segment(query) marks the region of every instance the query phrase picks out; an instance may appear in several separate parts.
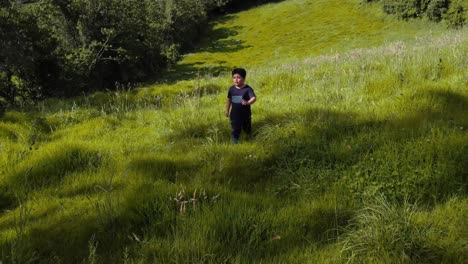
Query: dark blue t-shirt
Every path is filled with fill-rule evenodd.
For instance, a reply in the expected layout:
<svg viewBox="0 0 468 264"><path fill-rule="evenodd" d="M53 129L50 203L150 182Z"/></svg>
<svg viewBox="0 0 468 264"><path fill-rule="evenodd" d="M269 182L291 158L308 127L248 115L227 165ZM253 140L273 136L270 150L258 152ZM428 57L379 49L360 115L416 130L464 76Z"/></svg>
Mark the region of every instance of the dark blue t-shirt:
<svg viewBox="0 0 468 264"><path fill-rule="evenodd" d="M246 85L240 89L236 88L233 84L233 86L231 86L228 92L228 98L231 99L232 107L231 114L235 115L238 114L250 114L251 110L250 105L242 105L242 99L248 101L253 97L255 97L255 94L252 88L248 85Z"/></svg>

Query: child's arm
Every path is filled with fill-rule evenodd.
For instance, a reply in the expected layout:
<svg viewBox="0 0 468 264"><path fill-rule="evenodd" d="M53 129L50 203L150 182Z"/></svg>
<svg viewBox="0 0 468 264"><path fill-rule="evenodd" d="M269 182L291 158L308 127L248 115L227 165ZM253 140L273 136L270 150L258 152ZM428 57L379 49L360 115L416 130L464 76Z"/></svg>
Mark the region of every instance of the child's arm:
<svg viewBox="0 0 468 264"><path fill-rule="evenodd" d="M250 89L248 91L250 99L248 101L243 99L242 101L242 105L251 105L255 103L256 101L256 96L252 88L251 87L247 87Z"/></svg>
<svg viewBox="0 0 468 264"><path fill-rule="evenodd" d="M255 103L256 101L256 97L253 97L248 100L248 101L243 99L242 102L243 105L251 105Z"/></svg>
<svg viewBox="0 0 468 264"><path fill-rule="evenodd" d="M225 116L228 117L229 117L229 113L231 105L231 99L229 98L228 97L226 103L226 107Z"/></svg>

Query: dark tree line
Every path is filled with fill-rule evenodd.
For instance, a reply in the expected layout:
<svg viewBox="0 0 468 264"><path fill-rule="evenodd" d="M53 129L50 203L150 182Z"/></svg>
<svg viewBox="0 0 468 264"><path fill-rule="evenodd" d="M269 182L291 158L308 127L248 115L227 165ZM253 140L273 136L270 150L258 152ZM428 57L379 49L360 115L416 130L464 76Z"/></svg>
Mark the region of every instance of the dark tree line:
<svg viewBox="0 0 468 264"><path fill-rule="evenodd" d="M179 54L185 50L191 49L205 27L210 16L241 4L241 0L14 0L0 0L0 112L5 106L29 104L49 96L71 96L99 89L112 88L116 82L125 83L139 82L157 74L179 59Z"/></svg>

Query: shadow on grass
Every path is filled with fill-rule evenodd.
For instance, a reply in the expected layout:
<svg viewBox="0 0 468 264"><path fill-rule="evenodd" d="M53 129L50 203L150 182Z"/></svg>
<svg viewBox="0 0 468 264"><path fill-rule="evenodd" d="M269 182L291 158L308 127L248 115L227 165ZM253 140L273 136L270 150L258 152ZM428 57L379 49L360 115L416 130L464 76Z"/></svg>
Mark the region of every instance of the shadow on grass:
<svg viewBox="0 0 468 264"><path fill-rule="evenodd" d="M285 0L256 0L245 2L247 1L239 0L233 0L235 1L230 1L230 2L223 10L228 13L232 13L244 11L253 8L266 4L273 3L271 4L283 2Z"/></svg>
<svg viewBox="0 0 468 264"><path fill-rule="evenodd" d="M71 263L80 263L87 258L92 249L88 248L93 236L99 230L96 224L96 220L86 214L76 215L72 217L61 216L56 212L57 221L50 221L50 225L33 225L28 231L27 235L19 238L21 242L28 246L27 248L18 248L16 254L25 254L21 250L28 252L34 252L35 259L45 263L56 262L61 259ZM13 243L12 247L17 246Z"/></svg>
<svg viewBox="0 0 468 264"><path fill-rule="evenodd" d="M112 182L112 180L107 180L107 182L91 183L77 187L74 186L72 189L63 189L56 191L56 197L61 198L72 198L80 196L85 197L100 194L104 192L108 192L110 191L114 192L124 190L126 186L124 183L116 182Z"/></svg>
<svg viewBox="0 0 468 264"><path fill-rule="evenodd" d="M293 217L280 222L276 228L277 235L280 239L274 241L270 241L271 245L269 249L270 252L264 257L274 259L282 255L288 255L288 253L313 247L319 249L331 244L336 243L339 233L343 228L347 226L354 215L353 209L341 207L345 205L324 204L314 208L308 208L308 210L301 210L292 212Z"/></svg>
<svg viewBox="0 0 468 264"><path fill-rule="evenodd" d="M366 195L370 196L381 192L400 200L410 196L412 200L421 200L431 204L445 199L451 195L466 192L468 146L461 142L441 139L437 142L429 142L416 149L411 145L427 141L429 137L434 137L433 127L437 127L443 131L451 130L463 132L467 127L468 101L466 96L452 92L429 91L415 96L429 98L433 103L401 118L382 120L366 119L352 113L344 113L320 109L310 109L305 112L293 112L277 115L271 115L261 120L253 120L254 131L252 143L260 141L271 145L270 152L265 156L256 158L254 149L246 153L246 148L228 148L214 149L212 165L223 161L222 171L215 172L211 177L211 181L220 183L229 182L230 188L241 191L254 192L275 184L280 189L286 186L284 192L293 191L293 184L298 180L309 185L310 191L327 191L323 186L331 186L338 183L347 184L347 188L357 196ZM218 137L227 141L229 137L229 123L220 121L215 123L194 123L184 129L176 131L169 138L187 138L208 139L212 137L212 127L217 128L224 134ZM428 164L428 159L432 159L433 165ZM399 154L405 154L404 158Z"/></svg>
<svg viewBox="0 0 468 264"><path fill-rule="evenodd" d="M128 170L146 175L152 180L162 179L171 183L178 181L177 171L187 176L186 180L189 184L192 176L200 176L202 168L224 158L226 164L209 180L222 184L225 177L229 178L228 189L247 193L248 199L284 182L300 182L302 176L311 184L325 186L325 190L313 194L318 197L327 192L327 188L341 181L356 189L358 195L377 184L380 192L389 192L392 188L420 198L419 192L423 193L423 202L431 200L432 194L436 195L434 201L439 201L454 194L466 193L468 149L466 142L461 145L443 141L429 144L430 148L434 147L442 152L425 153L431 157L416 157L408 166L417 168L419 160L431 159L429 174L433 172L433 176L419 175L407 186L401 185L389 186L385 184L406 181L406 175L397 176L391 175L393 169L385 167L390 163L397 168L405 165L397 163L418 153L419 148L400 158L402 148L409 152L407 142L424 142L432 128L451 129L459 124L465 125L468 114L468 98L458 93L432 91L415 96L432 98L434 103L430 109L423 109L399 119L383 120L367 120L351 113L344 113L312 108L305 112L292 112L285 114L269 116L261 120L254 120L255 134L251 144L270 144L270 151L261 157L245 159L250 153L245 153L244 143L236 146L214 144L216 148L207 148L212 152L205 165L189 161L184 162L184 155L169 159L157 157L144 157L135 159L129 163ZM265 200L257 207L238 198L223 197L223 206L215 207L211 220L214 225L206 235L223 249L216 258L234 258L242 253L253 259L263 260L284 254L313 244L319 247L330 243L330 230L346 225L352 214L345 210L338 213L330 206L312 208L294 219L289 231L285 228L279 241L272 240L275 227L268 219L276 214L262 215L263 211L271 208ZM33 229L28 234L32 248L39 247L41 257L55 251L62 257L75 256L75 261L80 261L88 254L87 245L92 234L98 234L103 249L112 249L114 253L132 245L128 238L130 231L155 228L158 235L169 236L176 220L177 208L171 208L168 196L177 188L169 185L162 185L157 188L137 188L123 198L129 201L123 207L129 214L116 214L102 220L102 224L96 224L95 220L80 215L73 219L60 219L52 225ZM175 131L173 136L195 135L200 138L211 136L204 124L190 127L188 131ZM372 155L384 151L390 144L395 144L397 161L370 159ZM180 225L187 225L187 232L200 227L189 223L202 224L205 211L201 210L200 222L192 222L189 216L181 217ZM335 171L330 177L322 177L317 174L317 169ZM265 251L259 253L245 247L250 243ZM228 121L210 124L217 127L229 126ZM451 162L445 171L436 172L446 162ZM43 238L48 238L48 244L43 247ZM233 246L229 243L236 239L240 242ZM107 230L113 230L114 235L106 234ZM198 150L192 147L187 154ZM107 259L118 259L115 255ZM249 212L240 214L243 209ZM110 241L109 247L103 244ZM197 255L197 249L191 249ZM300 124L296 127L289 125Z"/></svg>
<svg viewBox="0 0 468 264"><path fill-rule="evenodd" d="M430 102L430 106L420 109L411 116L398 120L394 121L396 126L407 127L414 127L426 122L445 124L451 126L457 126L462 129L466 129L468 126L468 97L451 91L429 90L428 92L415 94L411 99L416 98L423 98Z"/></svg>
<svg viewBox="0 0 468 264"><path fill-rule="evenodd" d="M175 84L180 81L189 80L194 80L198 79L207 78L217 77L224 74L231 73L232 67L226 65L227 61L221 60L222 61L217 60L209 63L200 62L190 63L179 63L175 65L173 69L169 69L164 72L162 77L159 80L159 83L168 84ZM153 82L158 81L158 80L153 80Z"/></svg>
<svg viewBox="0 0 468 264"><path fill-rule="evenodd" d="M0 184L0 212L6 210L12 210L18 206L18 197L28 196L30 192L50 187L59 187L67 176L78 172L82 172L87 170L96 171L101 165L102 161L100 152L91 150L79 145L61 145L56 151L46 150L42 153L38 152L35 157L24 160L17 165L18 169L7 172L3 182ZM57 192L59 195L74 196L73 193L64 194L61 190ZM78 193L85 190L77 190ZM87 192L90 189L86 188Z"/></svg>
<svg viewBox="0 0 468 264"><path fill-rule="evenodd" d="M236 15L228 15L217 19L209 25L203 34L205 38L196 50L196 52L217 53L230 53L239 51L251 47L242 40L234 38L244 29L240 27L229 27L224 25L221 27L215 28L217 24L224 24L233 19ZM179 62L172 68L165 71L162 75L162 83L169 84L173 84L179 81L198 79L204 77L215 77L229 72L233 68L227 65L227 61L221 60L206 62L202 61L191 63L185 63Z"/></svg>
<svg viewBox="0 0 468 264"><path fill-rule="evenodd" d="M244 45L244 41L232 38L240 33L243 29L242 27L227 27L213 28L216 26L212 23L206 33L208 37L206 47L202 47L197 50L197 52L207 52L211 53L224 52L234 52L250 47ZM223 23L234 18L234 16L226 16ZM219 23L222 21L218 21L215 23Z"/></svg>
<svg viewBox="0 0 468 264"><path fill-rule="evenodd" d="M82 263L88 261L104 260L104 263L119 263L124 257L124 247L130 247L135 245L131 235L136 230L140 230L141 226L131 226L140 219L131 219L132 212L126 212L127 207L120 192L114 192L112 198L108 197L109 193L101 192L102 196L98 199L93 195L84 199L84 204L77 199L76 202L80 203L72 214L60 201L61 207L53 206L38 214L32 209L33 214L21 216L25 219L17 221L25 221L27 231L18 236L14 234L0 244L0 250L3 254L0 259L18 257L14 255L31 255L40 263ZM69 204L70 200L66 199L64 203ZM136 204L137 208L142 204ZM10 224L10 228L16 226ZM159 220L155 218L151 220Z"/></svg>
<svg viewBox="0 0 468 264"><path fill-rule="evenodd" d="M26 160L18 165L19 169L11 173L7 178L10 184L23 188L27 187L33 190L59 184L65 176L75 172L79 172L90 169L95 170L101 166L102 161L100 152L91 150L78 145L58 146L56 150L46 150L42 153L36 153L36 155L42 155L42 157L36 157Z"/></svg>
<svg viewBox="0 0 468 264"><path fill-rule="evenodd" d="M0 126L0 139L4 140L8 140L13 142L17 142L18 140L18 135L13 129L6 126Z"/></svg>
<svg viewBox="0 0 468 264"><path fill-rule="evenodd" d="M142 157L131 160L126 169L126 173L130 173L135 172L145 177L149 177L153 180L165 180L169 182L174 183L181 181L185 181L190 178L190 174L194 171L196 171L198 166L192 161L187 160L170 158L158 157Z"/></svg>
<svg viewBox="0 0 468 264"><path fill-rule="evenodd" d="M5 187L0 186L0 215L6 210L11 210L17 206L17 201L13 193L10 191Z"/></svg>

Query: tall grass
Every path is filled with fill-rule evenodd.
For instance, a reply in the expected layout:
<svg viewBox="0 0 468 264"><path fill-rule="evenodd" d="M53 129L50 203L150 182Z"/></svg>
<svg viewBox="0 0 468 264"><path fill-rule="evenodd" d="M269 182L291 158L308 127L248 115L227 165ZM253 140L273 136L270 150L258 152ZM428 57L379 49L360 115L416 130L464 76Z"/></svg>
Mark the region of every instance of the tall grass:
<svg viewBox="0 0 468 264"><path fill-rule="evenodd" d="M353 224L349 226L349 230L344 237L342 242L342 253L348 263L376 262L383 263L462 263L466 258L467 241L465 237L457 241L450 237L451 242L447 244L442 243L438 240L442 237L447 240L447 233L434 220L422 217L423 212L419 210L415 204L410 204L406 201L401 204L393 204L384 198L380 196L374 204L364 207L353 220ZM458 217L463 217L467 212L465 207Z"/></svg>
<svg viewBox="0 0 468 264"><path fill-rule="evenodd" d="M51 100L42 103L35 112L7 112L0 121L0 260L4 262L22 262L155 263L310 263L371 262L378 259L389 262L412 261L440 263L462 262L466 257L466 192L468 141L466 130L468 126L467 40L466 29L411 40L392 42L378 47L355 49L313 57L282 59L248 69L248 82L255 90L260 100L253 106L253 138L242 138L239 145L230 145L228 120L224 116L225 89L230 85L230 76L222 71L216 77L199 75L187 80L91 95L64 101ZM297 0L264 7L281 11L281 7L297 10Z"/></svg>

